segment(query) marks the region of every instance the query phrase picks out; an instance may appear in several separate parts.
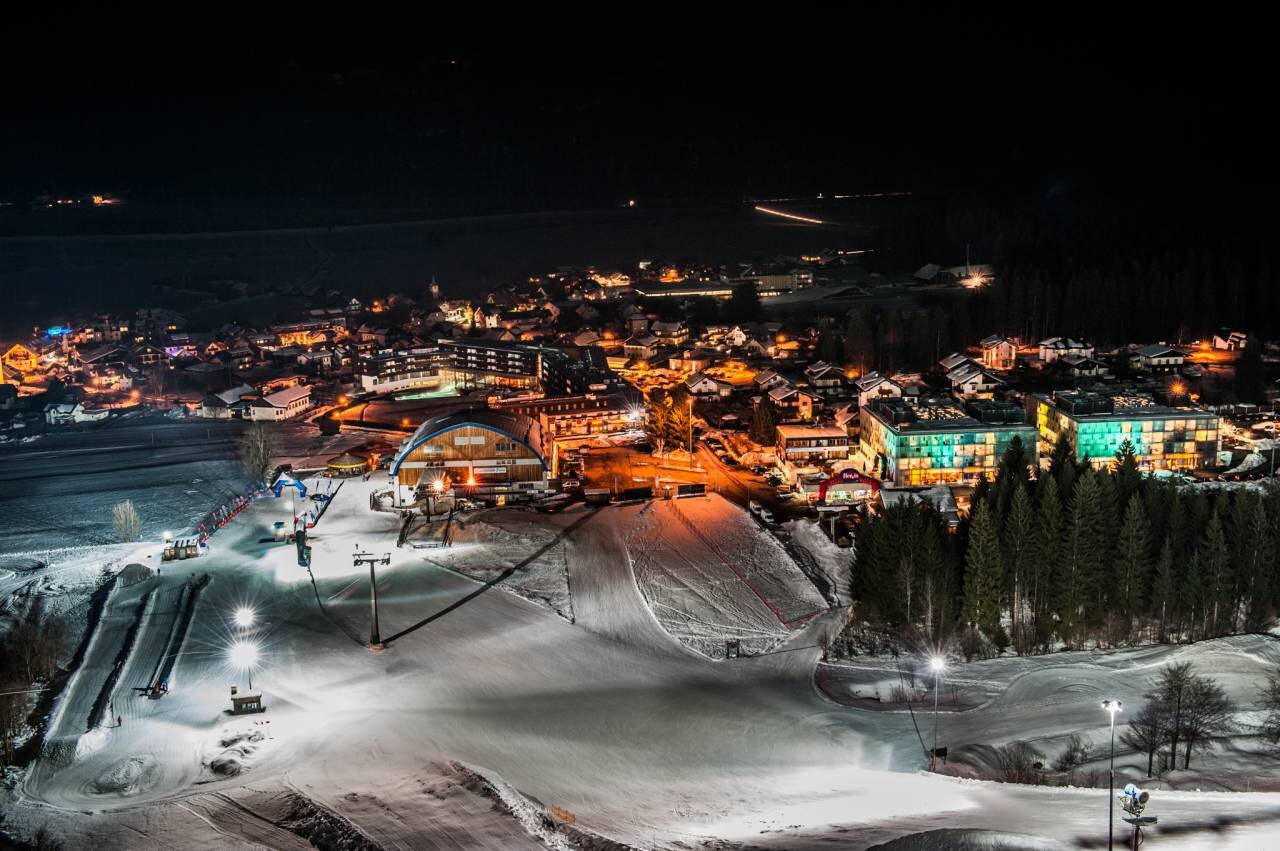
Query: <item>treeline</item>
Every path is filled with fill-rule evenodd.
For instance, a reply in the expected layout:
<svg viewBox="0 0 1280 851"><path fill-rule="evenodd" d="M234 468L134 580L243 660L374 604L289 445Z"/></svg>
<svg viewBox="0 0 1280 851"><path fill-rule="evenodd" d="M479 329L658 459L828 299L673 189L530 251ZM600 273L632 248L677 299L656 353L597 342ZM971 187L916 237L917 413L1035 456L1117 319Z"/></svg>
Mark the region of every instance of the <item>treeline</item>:
<svg viewBox="0 0 1280 851"><path fill-rule="evenodd" d="M993 483L981 482L972 496L970 518L952 535L935 509L923 504L898 505L863 521L858 533L852 591L864 618L935 647L956 638L968 657L1012 646L1019 654L1047 652L1057 647L1116 646L1147 640L1188 641L1264 629L1280 606L1280 541L1280 488L1262 492L1249 488L1208 492L1142 476L1127 443L1107 469L1078 465L1064 442L1054 456L1050 468L1032 481L1021 446L1010 445Z"/></svg>
<svg viewBox="0 0 1280 851"><path fill-rule="evenodd" d="M0 641L0 767L10 764L15 757L15 741L24 733L32 707L36 704L39 690L50 681L57 672L58 659L65 647L65 634L60 620L45 615L41 596L35 595L26 613Z"/></svg>

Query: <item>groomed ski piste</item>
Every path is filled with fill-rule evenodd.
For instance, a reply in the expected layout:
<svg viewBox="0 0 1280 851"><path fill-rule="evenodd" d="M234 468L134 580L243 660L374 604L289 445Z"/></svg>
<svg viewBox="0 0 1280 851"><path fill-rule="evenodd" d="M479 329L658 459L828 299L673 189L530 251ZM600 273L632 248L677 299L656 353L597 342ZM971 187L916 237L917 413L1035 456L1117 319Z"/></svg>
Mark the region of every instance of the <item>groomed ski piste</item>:
<svg viewBox="0 0 1280 851"><path fill-rule="evenodd" d="M69 848L590 848L614 842L637 848L899 848L1104 847L1107 793L1098 789L1023 786L926 774L916 725L907 711L841 706L814 685L822 645L844 622L847 609L830 610L771 535L740 509L716 497L594 509L578 505L551 516L508 508L471 514L453 548L396 547L401 517L369 509L376 483L348 479L310 534L312 570L298 566L294 546L273 540L272 525L290 518L290 497L259 499L217 533L201 558L159 566L159 545L116 559L148 568L116 579L80 668L53 706L44 752L3 799L4 829L27 837L42 826ZM1167 661L1190 661L1216 676L1245 709L1255 706L1257 686L1280 662L1274 640L1258 635L1199 644L957 665L947 676L967 684L968 707L941 713L942 742L971 754L1016 739L1046 747L1079 730L1096 744L1106 733L1101 697L1118 697L1131 707ZM1152 848L1273 848L1280 839L1280 793L1196 791L1189 775L1176 791L1157 791L1148 812L1160 816ZM1260 781L1278 776L1261 743L1245 736L1196 757L1208 777L1225 775L1235 761ZM228 691L248 679L228 663L228 649L237 639L257 642L262 658L252 675L266 712L232 717ZM356 549L390 557L377 571L382 652L369 651L369 570L351 562ZM711 658L730 639L759 641L744 659ZM144 694L165 655L172 655L167 694ZM543 597L558 570L572 604L566 611ZM890 677L889 665L879 662L846 680L874 684ZM1123 751L1116 760L1120 776L1136 777L1145 757ZM253 606L258 620L246 633L231 618L241 606ZM95 708L115 675L107 702L121 723ZM184 637L173 638L186 605L192 608ZM521 585L523 568L536 563L536 581ZM492 548L494 570L480 573L486 548Z"/></svg>

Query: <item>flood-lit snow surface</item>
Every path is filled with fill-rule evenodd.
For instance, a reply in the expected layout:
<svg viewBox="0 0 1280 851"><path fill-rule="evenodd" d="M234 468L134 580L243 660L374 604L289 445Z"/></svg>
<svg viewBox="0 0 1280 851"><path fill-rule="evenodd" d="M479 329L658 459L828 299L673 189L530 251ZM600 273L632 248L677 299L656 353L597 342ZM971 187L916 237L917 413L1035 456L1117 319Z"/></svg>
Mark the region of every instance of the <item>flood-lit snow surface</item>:
<svg viewBox="0 0 1280 851"><path fill-rule="evenodd" d="M309 836L324 847L537 848L541 808L559 807L576 817L576 827L640 847L861 848L915 834L902 848L996 848L999 832L1035 834L1073 845L1105 842L1105 793L1100 790L1020 787L921 774L921 747L908 713L839 706L812 684L820 642L841 624L842 611L811 616L823 603L774 539L744 513L718 498L539 515L519 510L480 512L467 519L450 549L396 548L400 517L368 508L375 482L346 481L311 535L313 574L297 565L294 547L272 541L271 524L289 518L289 499L260 499L214 537L207 555L115 587L82 668L55 706L47 749L3 804L7 825L28 832L45 824L70 847L306 848ZM1280 661L1270 639L1249 637L1191 647L976 664L953 675L980 681L972 710L944 715L942 741L954 747L1024 738L1045 742L1076 729L1103 736L1102 694L1137 702L1148 678L1170 659L1202 660L1239 697ZM1273 848L1280 829L1280 794L1172 791L1153 796L1160 848ZM230 686L248 681L227 663L227 647L240 636L230 614L241 604L256 607L262 663L252 676L269 709L262 715L228 716ZM382 652L369 651L369 569L351 564L355 547L390 558L378 571ZM141 694L181 630L186 605L192 612L164 697ZM759 638L770 650L753 658L714 660L704 653L730 637ZM112 727L95 708L104 692L123 723ZM121 559L156 566L155 547ZM1249 756L1250 773L1274 772L1266 757ZM567 611L556 605L560 581L572 600ZM1237 755L1262 746L1241 741Z"/></svg>

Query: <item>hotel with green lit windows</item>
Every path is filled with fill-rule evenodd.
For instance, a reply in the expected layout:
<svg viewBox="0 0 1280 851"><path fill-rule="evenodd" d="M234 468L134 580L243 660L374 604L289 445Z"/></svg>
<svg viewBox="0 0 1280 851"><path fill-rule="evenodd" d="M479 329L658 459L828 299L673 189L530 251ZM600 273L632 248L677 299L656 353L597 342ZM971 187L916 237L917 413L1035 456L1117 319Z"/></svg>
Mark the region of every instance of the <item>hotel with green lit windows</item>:
<svg viewBox="0 0 1280 851"><path fill-rule="evenodd" d="M1163 470L1186 471L1214 466L1220 443L1220 418L1216 415L1191 405L1187 397L1163 396L1131 392L1104 393L1075 391L1059 391L1050 395L1035 394L1027 398L1040 438L1041 451L1051 455L1060 440L1066 440L1074 447L1076 460L1100 467L1111 464L1126 439L1132 443L1140 468L1147 471Z"/></svg>
<svg viewBox="0 0 1280 851"><path fill-rule="evenodd" d="M919 486L977 481L981 477L994 478L1000 459L1015 438L1020 438L1029 464L1037 457L1037 431L1026 422L1023 410L1017 404L991 400L975 400L963 405L951 399L925 399L913 405L900 398L888 398L871 402L860 410L860 453L874 460L876 474L898 486Z"/></svg>

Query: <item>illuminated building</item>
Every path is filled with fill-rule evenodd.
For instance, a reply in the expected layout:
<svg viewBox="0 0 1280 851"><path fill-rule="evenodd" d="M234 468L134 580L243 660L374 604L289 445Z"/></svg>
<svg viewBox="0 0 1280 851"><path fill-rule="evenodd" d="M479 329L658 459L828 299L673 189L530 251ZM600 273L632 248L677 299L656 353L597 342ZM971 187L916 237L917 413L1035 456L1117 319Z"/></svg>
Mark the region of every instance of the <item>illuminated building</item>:
<svg viewBox="0 0 1280 851"><path fill-rule="evenodd" d="M619 393L610 393L530 399L490 399L490 406L497 410L521 414L537 419L545 436L555 438L611 433L637 427L638 423L635 415L640 403Z"/></svg>
<svg viewBox="0 0 1280 851"><path fill-rule="evenodd" d="M915 405L891 397L873 401L859 411L861 453L874 459L876 473L900 486L914 486L975 481L981 477L993 478L1000 460L1014 438L1020 438L1029 461L1036 457L1037 435L1035 428L1026 424L1022 409L1012 403L988 400L975 400L962 407L954 400L924 399Z"/></svg>
<svg viewBox="0 0 1280 851"><path fill-rule="evenodd" d="M311 387L307 385L296 385L264 396L249 405L246 412L249 420L276 421L287 419L306 411L312 406Z"/></svg>
<svg viewBox="0 0 1280 851"><path fill-rule="evenodd" d="M1106 394L1076 391L1057 391L1051 395L1035 394L1030 400L1043 451L1050 454L1059 441L1065 439L1074 447L1076 461L1088 461L1096 467L1110 465L1125 439L1132 443L1140 467L1147 470L1190 470L1214 466L1220 443L1220 418L1210 412L1180 403L1184 397L1170 397L1164 405L1151 395L1135 393Z"/></svg>
<svg viewBox="0 0 1280 851"><path fill-rule="evenodd" d="M446 414L426 420L400 445L390 469L390 477L399 502L412 502L418 489L437 479L445 478L453 485L477 494L494 495L548 490L553 468L548 454L555 452L553 442L544 448L542 429L538 421L526 415L509 411L477 410Z"/></svg>
<svg viewBox="0 0 1280 851"><path fill-rule="evenodd" d="M802 463L818 461L842 460L849 456L849 435L845 429L831 426L779 425L777 429L777 442L776 447L778 456L787 461Z"/></svg>
<svg viewBox="0 0 1280 851"><path fill-rule="evenodd" d="M373 354L361 356L356 365L356 380L362 392L386 393L413 388L436 388L442 383L441 368L449 362L449 358L437 347L397 351L385 350Z"/></svg>

